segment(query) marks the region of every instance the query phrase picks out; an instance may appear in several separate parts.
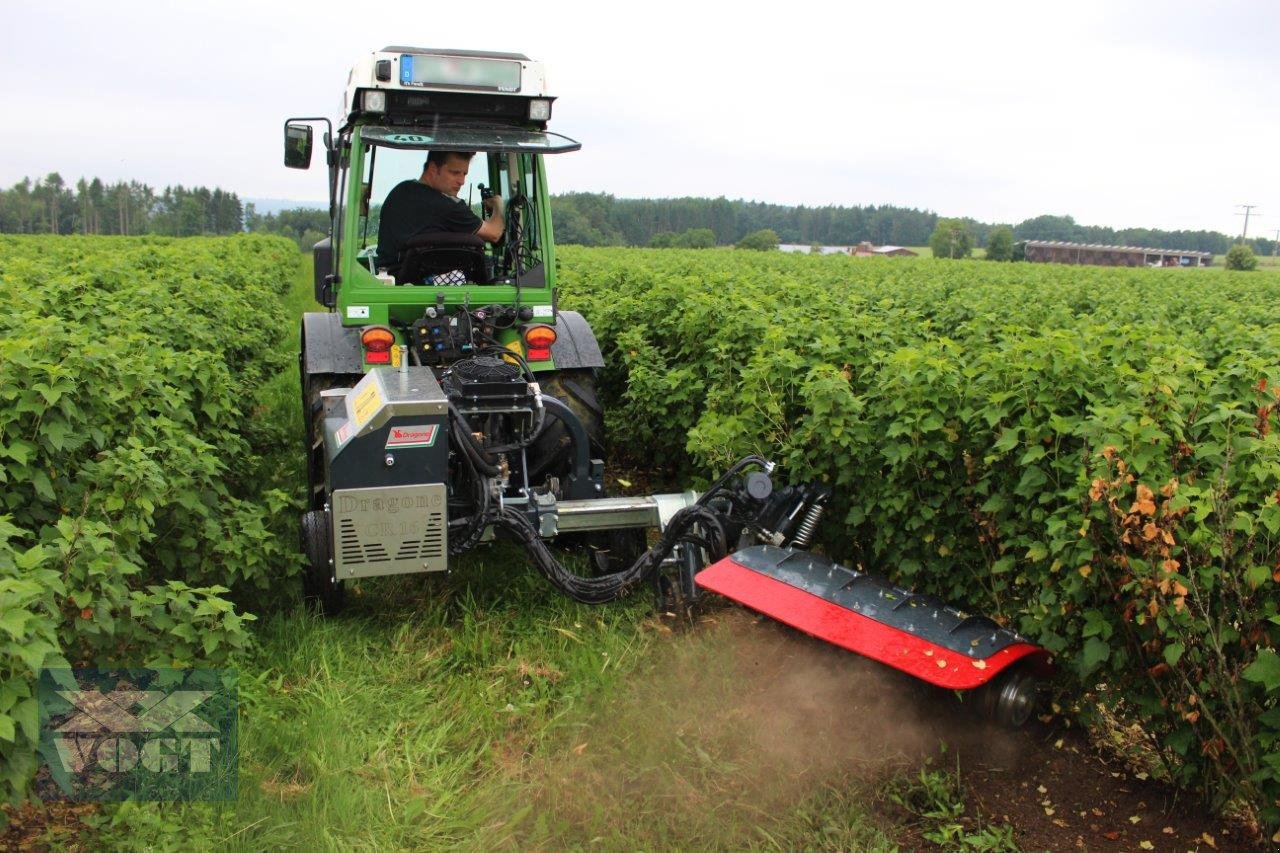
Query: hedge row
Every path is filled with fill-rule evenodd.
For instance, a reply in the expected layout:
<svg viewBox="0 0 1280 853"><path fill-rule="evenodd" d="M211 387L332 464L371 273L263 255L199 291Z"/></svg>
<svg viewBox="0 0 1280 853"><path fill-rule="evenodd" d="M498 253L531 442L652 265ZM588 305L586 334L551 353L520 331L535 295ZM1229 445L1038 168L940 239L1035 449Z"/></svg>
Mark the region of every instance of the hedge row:
<svg viewBox="0 0 1280 853"><path fill-rule="evenodd" d="M706 475L749 451L773 457L797 479L819 478L835 485L837 498L826 528L826 549L909 585L999 617L1054 651L1076 696L1105 696L1114 714L1141 721L1175 781L1204 790L1216 803L1243 795L1271 825L1280 823L1280 614L1280 387L1280 276L1217 271L1139 270L669 251L568 249L562 252L563 300L590 317L611 366L604 381L612 435L640 458L663 458Z"/></svg>
<svg viewBox="0 0 1280 853"><path fill-rule="evenodd" d="M261 422L254 400L266 377L295 369L294 334L280 302L297 269L297 247L284 239L255 237L207 239L36 237L0 237L0 441L0 798L19 796L33 773L37 712L31 686L40 667L66 665L217 665L248 642L245 619L223 595L231 586L266 587L272 575L294 567L293 547L266 523L292 503L292 496L262 485L262 455L282 440L277 425Z"/></svg>

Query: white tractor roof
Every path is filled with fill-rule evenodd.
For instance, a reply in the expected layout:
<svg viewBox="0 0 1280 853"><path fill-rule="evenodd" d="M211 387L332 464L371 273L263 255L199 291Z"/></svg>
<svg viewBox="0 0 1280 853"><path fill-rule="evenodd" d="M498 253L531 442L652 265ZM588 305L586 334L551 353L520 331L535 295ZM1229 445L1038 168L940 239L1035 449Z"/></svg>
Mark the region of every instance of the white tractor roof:
<svg viewBox="0 0 1280 853"><path fill-rule="evenodd" d="M544 66L522 54L393 46L388 46L363 58L351 69L344 97L342 116L352 114L358 90L379 89L409 91L467 92L530 97L547 97Z"/></svg>

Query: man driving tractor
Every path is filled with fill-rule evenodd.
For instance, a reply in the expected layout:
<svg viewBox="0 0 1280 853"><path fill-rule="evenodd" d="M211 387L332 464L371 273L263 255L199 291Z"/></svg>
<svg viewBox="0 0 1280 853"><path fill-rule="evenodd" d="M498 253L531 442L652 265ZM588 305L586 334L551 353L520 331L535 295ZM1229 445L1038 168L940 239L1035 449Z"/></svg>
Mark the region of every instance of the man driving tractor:
<svg viewBox="0 0 1280 853"><path fill-rule="evenodd" d="M503 198L496 194L482 202L490 215L484 220L476 216L458 194L465 182L473 152L433 151L429 153L419 179L403 181L393 188L383 204L380 220L376 263L379 268L394 268L400 263L402 248L407 241L420 234L439 232L475 235L490 243L500 240L505 227Z"/></svg>

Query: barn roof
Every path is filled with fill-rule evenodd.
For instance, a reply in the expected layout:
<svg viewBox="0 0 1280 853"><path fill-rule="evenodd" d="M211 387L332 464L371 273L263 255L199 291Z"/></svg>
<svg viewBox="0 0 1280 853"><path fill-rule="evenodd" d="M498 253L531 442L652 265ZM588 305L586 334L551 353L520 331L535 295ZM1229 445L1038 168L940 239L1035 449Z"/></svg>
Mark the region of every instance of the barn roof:
<svg viewBox="0 0 1280 853"><path fill-rule="evenodd" d="M1055 248L1132 253L1175 255L1202 258L1212 258L1212 253L1199 251L1163 249L1143 247L1077 243L1073 242L1029 240L1025 242L1028 247Z"/></svg>

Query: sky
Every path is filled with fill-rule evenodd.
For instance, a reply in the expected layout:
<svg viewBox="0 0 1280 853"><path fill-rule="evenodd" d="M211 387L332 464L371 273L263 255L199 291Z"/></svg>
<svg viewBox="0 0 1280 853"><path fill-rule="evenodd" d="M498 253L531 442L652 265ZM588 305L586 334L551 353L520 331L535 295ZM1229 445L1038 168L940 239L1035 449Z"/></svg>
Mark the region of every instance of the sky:
<svg viewBox="0 0 1280 853"><path fill-rule="evenodd" d="M56 170L64 177L223 187L245 198L325 199L324 170L290 171L282 166L282 124L287 116L337 116L348 70L360 56L391 44L520 52L544 63L556 102L551 129L583 142L582 151L548 158L552 191L606 192L621 197L715 196L809 206L891 204L1009 224L1042 214L1070 215L1088 225L1241 231L1240 204L1257 205L1249 234L1274 236L1280 228L1280 4L1265 2L991 2L791 3L575 3L492 0L472 4L292 2L104 2L0 0L0 100L10 111L0 138L0 187Z"/></svg>

